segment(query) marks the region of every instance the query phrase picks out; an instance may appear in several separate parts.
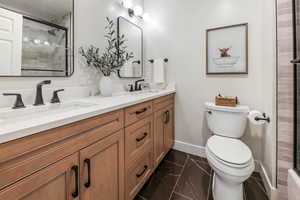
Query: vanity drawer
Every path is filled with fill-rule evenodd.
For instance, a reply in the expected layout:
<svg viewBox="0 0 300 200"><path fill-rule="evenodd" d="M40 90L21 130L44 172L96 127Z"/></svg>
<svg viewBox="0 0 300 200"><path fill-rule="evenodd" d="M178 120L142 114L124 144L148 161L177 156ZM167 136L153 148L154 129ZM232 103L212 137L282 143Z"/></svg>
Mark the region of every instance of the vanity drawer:
<svg viewBox="0 0 300 200"><path fill-rule="evenodd" d="M174 104L174 102L175 94L170 94L170 95L162 97L159 98L153 101L153 107L154 111L157 111L162 109L172 104Z"/></svg>
<svg viewBox="0 0 300 200"><path fill-rule="evenodd" d="M141 154L142 154L145 149L149 146L153 146L153 118L154 117L150 116L130 126L125 129L125 155L126 163L128 163L133 160Z"/></svg>
<svg viewBox="0 0 300 200"><path fill-rule="evenodd" d="M7 161L40 149L44 147L77 135L96 128L103 127L107 125L111 125L110 127L112 132L115 132L123 128L124 119L123 114L123 110L120 110L105 114L104 114L91 118L56 128L52 129L29 136L2 144L0 144L0 164Z"/></svg>
<svg viewBox="0 0 300 200"><path fill-rule="evenodd" d="M152 101L147 101L149 102L142 103L125 109L125 125L128 126L142 119L151 114L152 114Z"/></svg>
<svg viewBox="0 0 300 200"><path fill-rule="evenodd" d="M6 143L0 145L0 189L1 189L26 177L78 151L122 129L123 123L123 110L101 115L97 117L85 120L69 125L54 129Z"/></svg>
<svg viewBox="0 0 300 200"><path fill-rule="evenodd" d="M149 147L142 156L139 157L136 161L131 163L131 164L127 170L126 177L126 200L133 200L134 198L140 190L151 175L153 170L153 156L152 147Z"/></svg>

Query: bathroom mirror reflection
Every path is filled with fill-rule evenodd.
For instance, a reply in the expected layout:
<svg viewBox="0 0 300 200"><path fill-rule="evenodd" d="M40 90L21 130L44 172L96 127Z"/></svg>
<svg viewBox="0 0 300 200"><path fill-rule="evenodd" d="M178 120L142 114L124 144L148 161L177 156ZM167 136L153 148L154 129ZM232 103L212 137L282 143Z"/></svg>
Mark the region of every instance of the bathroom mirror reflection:
<svg viewBox="0 0 300 200"><path fill-rule="evenodd" d="M0 50L2 53L0 57L0 76L57 77L64 77L71 76L74 71L73 62L74 64L73 51L73 12L74 0L25 0L0 0Z"/></svg>
<svg viewBox="0 0 300 200"><path fill-rule="evenodd" d="M120 70L118 75L122 78L139 78L143 76L143 32L141 28L135 24L126 19L122 17L118 17L118 36L125 35L128 49L129 52L133 52L134 57L127 62L125 64Z"/></svg>

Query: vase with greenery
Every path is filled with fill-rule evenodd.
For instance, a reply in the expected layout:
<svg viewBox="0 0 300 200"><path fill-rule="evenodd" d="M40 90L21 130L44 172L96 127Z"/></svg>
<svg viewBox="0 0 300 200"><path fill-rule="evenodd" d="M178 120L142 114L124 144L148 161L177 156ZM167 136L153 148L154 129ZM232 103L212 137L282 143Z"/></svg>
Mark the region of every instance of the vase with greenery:
<svg viewBox="0 0 300 200"><path fill-rule="evenodd" d="M112 81L110 77L112 73L118 73L122 66L134 56L132 52L128 52L126 44L126 40L125 35L120 35L116 32L115 25L114 21L106 17L107 25L105 28L107 32L105 35L108 44L101 56L100 53L100 49L92 45L85 50L82 46L79 50L79 52L85 59L88 67L93 67L104 75L101 79L99 85L100 92L104 96L111 96L112 92Z"/></svg>

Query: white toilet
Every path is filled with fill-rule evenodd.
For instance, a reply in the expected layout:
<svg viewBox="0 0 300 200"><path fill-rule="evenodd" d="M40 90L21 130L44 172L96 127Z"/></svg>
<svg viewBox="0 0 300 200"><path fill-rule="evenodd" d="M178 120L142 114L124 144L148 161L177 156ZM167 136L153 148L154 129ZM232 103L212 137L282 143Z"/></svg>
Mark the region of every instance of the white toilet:
<svg viewBox="0 0 300 200"><path fill-rule="evenodd" d="M255 166L252 153L248 146L238 139L244 135L247 122L247 116L249 112L249 108L246 106L229 107L217 106L213 103L206 103L206 116L209 129L212 131L213 135L208 141L206 147L206 153L208 161L214 171L213 184L213 192L214 200L243 200L243 182L249 178L254 170Z"/></svg>

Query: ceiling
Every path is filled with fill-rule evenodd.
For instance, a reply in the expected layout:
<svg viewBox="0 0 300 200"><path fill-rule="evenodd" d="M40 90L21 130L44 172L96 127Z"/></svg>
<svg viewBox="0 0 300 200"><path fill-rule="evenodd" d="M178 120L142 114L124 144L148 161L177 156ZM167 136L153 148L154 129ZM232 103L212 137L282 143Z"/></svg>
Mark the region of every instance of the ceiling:
<svg viewBox="0 0 300 200"><path fill-rule="evenodd" d="M60 17L64 16L68 13L72 12L73 6L73 0L0 0L0 4L4 7L25 14L46 20L50 21L58 17Z"/></svg>

